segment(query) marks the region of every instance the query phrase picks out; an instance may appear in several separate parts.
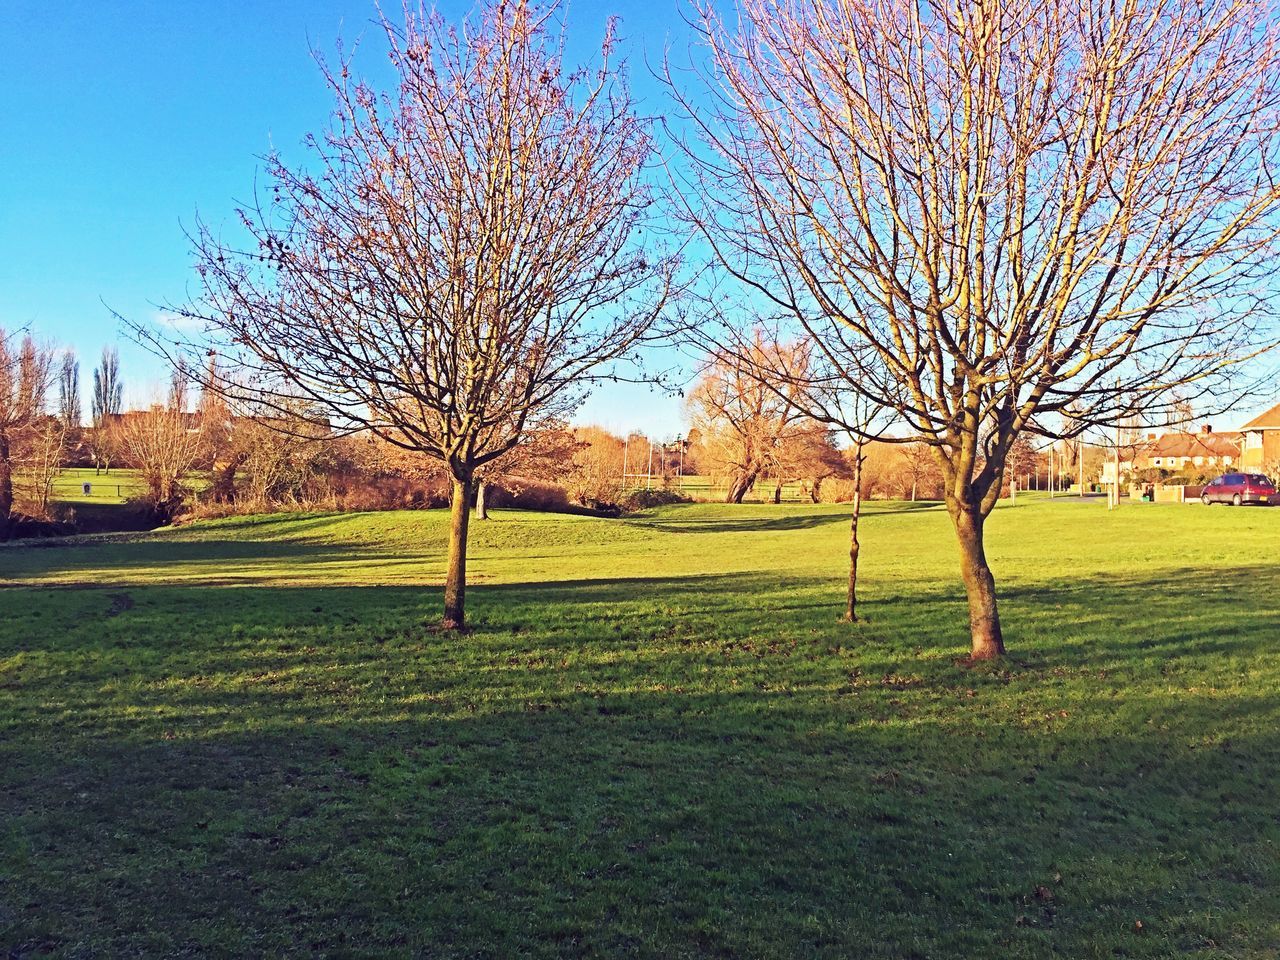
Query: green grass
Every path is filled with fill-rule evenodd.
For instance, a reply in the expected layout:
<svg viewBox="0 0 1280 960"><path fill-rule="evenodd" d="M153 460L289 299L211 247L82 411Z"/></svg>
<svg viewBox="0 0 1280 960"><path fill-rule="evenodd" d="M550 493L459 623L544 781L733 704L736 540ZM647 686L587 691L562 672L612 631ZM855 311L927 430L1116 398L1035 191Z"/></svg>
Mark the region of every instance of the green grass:
<svg viewBox="0 0 1280 960"><path fill-rule="evenodd" d="M137 470L113 468L108 472L100 473L91 468L64 468L55 478L52 491L52 500L62 503L103 505L110 504L122 504L130 498L140 496L145 492L145 487L139 478ZM83 493L83 485L86 481L91 487L90 494Z"/></svg>
<svg viewBox="0 0 1280 960"><path fill-rule="evenodd" d="M1023 496L991 518L989 536L1012 656L998 668L964 669L965 614L947 516L935 506L873 503L863 523L865 624L838 623L848 535L844 507L688 505L618 521L501 511L473 527L471 635L437 634L446 514L437 512L233 519L73 545L0 548L0 910L0 944L11 956L646 957L1276 957L1280 948L1280 696L1279 511L1128 504L1112 515L1099 503Z"/></svg>
<svg viewBox="0 0 1280 960"><path fill-rule="evenodd" d="M687 474L671 481L671 488L693 499L717 502L723 502L729 491L729 484L715 479L709 475ZM743 502L772 503L774 488L773 481L761 480L746 495ZM781 498L784 503L797 502L806 502L810 499L799 482L788 482L783 484ZM644 489L644 483L642 479L635 489ZM656 477L652 486L661 487L660 482Z"/></svg>

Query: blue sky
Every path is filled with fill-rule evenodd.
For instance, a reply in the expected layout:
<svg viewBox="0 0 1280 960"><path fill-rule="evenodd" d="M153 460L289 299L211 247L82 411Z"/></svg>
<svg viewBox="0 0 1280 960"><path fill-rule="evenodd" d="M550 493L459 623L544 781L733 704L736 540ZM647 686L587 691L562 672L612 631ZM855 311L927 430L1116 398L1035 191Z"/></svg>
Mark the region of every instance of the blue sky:
<svg viewBox="0 0 1280 960"><path fill-rule="evenodd" d="M129 403L147 403L165 377L163 364L123 337L105 303L128 317L148 319L157 314L156 304L184 300L192 274L188 244L181 230L197 213L215 224L229 218L235 199L249 196L260 155L275 147L287 157L302 158L301 137L326 124L331 102L311 58L311 46L331 52L336 38L368 37L356 64L375 79L386 64L368 0L273 0L269 2L162 2L5 0L0 15L6 50L0 61L0 84L7 101L0 113L0 327L30 327L41 337L77 350L85 383L103 345L119 343ZM571 43L589 58L610 13L618 13L635 89L647 108L660 109L661 95L643 62L643 48L658 58L670 34L683 35L677 0L617 0L606 5L578 0L567 7ZM617 429L639 428L663 437L681 431L680 400L643 387L607 386L596 391L577 418ZM438 7L455 18L472 4L443 0Z"/></svg>
<svg viewBox="0 0 1280 960"><path fill-rule="evenodd" d="M324 129L332 103L310 55L312 47L331 52L336 38L367 38L356 66L375 80L388 71L370 0L272 0L263 3L100 0L5 0L0 6L0 33L7 41L0 63L0 86L7 98L0 115L0 327L30 327L42 337L79 353L85 383L103 345L119 343L128 404L144 404L155 396L167 374L159 361L121 336L108 306L131 318L153 319L163 303L184 300L192 274L183 226L198 212L212 224L229 220L235 200L250 195L260 155L275 147L289 159L304 159L300 141L307 131ZM686 57L688 0L567 0L571 59L592 58L610 12L621 16L622 50L631 62L633 86L645 110L670 109L644 58L657 62L670 42L677 63ZM667 438L683 430L680 398L641 386L606 385L596 391L576 417L620 432L636 428ZM1275 401L1269 395L1217 420L1220 428L1232 427ZM472 5L469 0L439 0L440 11L455 20Z"/></svg>

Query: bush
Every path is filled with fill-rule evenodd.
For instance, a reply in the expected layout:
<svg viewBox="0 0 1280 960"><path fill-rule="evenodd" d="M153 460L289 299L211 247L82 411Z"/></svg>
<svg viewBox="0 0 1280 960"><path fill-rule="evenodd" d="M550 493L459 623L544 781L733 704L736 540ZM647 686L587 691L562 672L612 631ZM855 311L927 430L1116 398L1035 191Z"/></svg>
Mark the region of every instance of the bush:
<svg viewBox="0 0 1280 960"><path fill-rule="evenodd" d="M424 479L391 475L382 475L368 478L355 477L340 485L334 496L336 509L355 512L400 509L428 509L448 506L452 487L445 479L436 477Z"/></svg>
<svg viewBox="0 0 1280 960"><path fill-rule="evenodd" d="M679 503L691 503L692 499L674 490L652 489L634 491L623 497L617 506L626 512L631 512Z"/></svg>
<svg viewBox="0 0 1280 960"><path fill-rule="evenodd" d="M506 488L501 482L489 485L486 495L487 506L511 507L546 512L569 512L571 507L567 492L563 487L546 482L521 480L515 489Z"/></svg>
<svg viewBox="0 0 1280 960"><path fill-rule="evenodd" d="M190 511L191 501L184 495L190 492L180 487L168 498L156 497L150 493L126 499L126 507L144 517L150 526L163 526L173 524Z"/></svg>
<svg viewBox="0 0 1280 960"><path fill-rule="evenodd" d="M79 532L74 524L63 521L44 519L16 513L11 516L6 530L0 529L0 539L8 538L13 539L32 539L74 535Z"/></svg>
<svg viewBox="0 0 1280 960"><path fill-rule="evenodd" d="M1167 485L1196 486L1202 486L1206 485L1219 474L1215 473L1208 473L1201 471L1177 473L1167 477L1163 482Z"/></svg>

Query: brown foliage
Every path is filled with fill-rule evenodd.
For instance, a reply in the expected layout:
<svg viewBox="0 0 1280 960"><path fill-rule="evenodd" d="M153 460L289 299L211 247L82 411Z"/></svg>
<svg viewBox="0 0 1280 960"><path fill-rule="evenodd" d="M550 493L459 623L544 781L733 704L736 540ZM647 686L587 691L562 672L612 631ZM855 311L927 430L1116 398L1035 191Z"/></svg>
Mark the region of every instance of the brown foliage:
<svg viewBox="0 0 1280 960"><path fill-rule="evenodd" d="M117 428L120 445L125 461L139 471L147 487L147 496L153 507L170 517L176 513L186 494L183 482L194 467L203 449L203 439L196 420L173 406L166 404L156 404L147 410L129 414L121 418Z"/></svg>
<svg viewBox="0 0 1280 960"><path fill-rule="evenodd" d="M803 491L814 503L821 502L824 482L831 478L846 478L852 475L849 459L837 448L832 432L819 424L802 421L783 435L776 447L769 473L777 485L793 481L799 481Z"/></svg>
<svg viewBox="0 0 1280 960"><path fill-rule="evenodd" d="M69 430L66 422L56 416L45 416L38 419L24 434L20 461L26 482L15 491L17 501L29 516L45 520L52 520L51 504L53 484L63 464Z"/></svg>
<svg viewBox="0 0 1280 960"><path fill-rule="evenodd" d="M566 467L562 480L570 498L576 503L590 507L613 506L620 503L627 488L627 483L624 479L624 439L598 426L587 426L574 429L573 436L578 445Z"/></svg>
<svg viewBox="0 0 1280 960"><path fill-rule="evenodd" d="M727 502L739 503L761 477L789 473L784 465L788 443L795 457L803 456L804 440L792 440L800 431L812 429L795 401L800 388L795 385L807 364L807 352L801 347L770 342L757 334L748 349L749 357L742 359L726 356L713 359L688 395L686 403L693 429L700 434L701 465L714 477L728 484ZM761 367L791 371L795 379L764 380L757 372Z"/></svg>

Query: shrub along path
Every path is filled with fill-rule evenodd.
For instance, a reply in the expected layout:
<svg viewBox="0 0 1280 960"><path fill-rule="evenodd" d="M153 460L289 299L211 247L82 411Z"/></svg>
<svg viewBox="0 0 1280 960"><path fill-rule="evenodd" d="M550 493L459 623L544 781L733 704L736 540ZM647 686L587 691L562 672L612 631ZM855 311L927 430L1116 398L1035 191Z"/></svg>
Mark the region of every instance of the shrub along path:
<svg viewBox="0 0 1280 960"><path fill-rule="evenodd" d="M682 505L621 521L505 512L473 527L473 633L459 638L423 628L439 611L445 512L235 519L83 544L0 548L0 943L10 956L851 957L1274 957L1280 944L1278 616L1280 511L1131 504L1110 516L1099 503L1021 498L992 518L990 551L1002 592L1012 659L997 668L964 670L965 614L947 516L936 506L876 503L863 525L866 624L838 623L848 533L843 507Z"/></svg>

